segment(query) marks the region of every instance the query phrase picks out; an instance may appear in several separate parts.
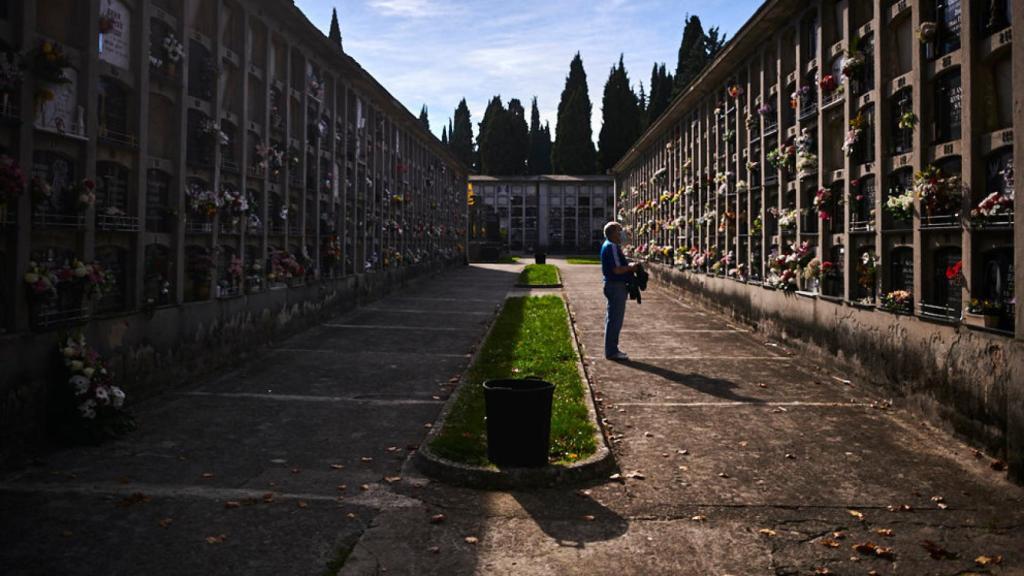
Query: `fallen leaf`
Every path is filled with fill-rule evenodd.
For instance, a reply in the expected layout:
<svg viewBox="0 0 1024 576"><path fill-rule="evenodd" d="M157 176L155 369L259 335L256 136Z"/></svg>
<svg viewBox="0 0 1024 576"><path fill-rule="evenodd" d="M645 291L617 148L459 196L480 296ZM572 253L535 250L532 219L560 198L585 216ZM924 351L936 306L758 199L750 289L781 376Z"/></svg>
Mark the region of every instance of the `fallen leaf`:
<svg viewBox="0 0 1024 576"><path fill-rule="evenodd" d="M388 447L387 450L389 452L395 452L399 451L399 448L396 446L390 446L392 447Z"/></svg>
<svg viewBox="0 0 1024 576"><path fill-rule="evenodd" d="M308 503L301 500L297 502L297 507L303 509L308 508Z"/></svg>
<svg viewBox="0 0 1024 576"><path fill-rule="evenodd" d="M584 515L583 518L586 521L593 521L595 520L595 516L591 515Z"/></svg>
<svg viewBox="0 0 1024 576"><path fill-rule="evenodd" d="M625 477L628 479L635 479L642 480L646 479L645 475L639 471L633 471L626 474Z"/></svg>
<svg viewBox="0 0 1024 576"><path fill-rule="evenodd" d="M703 515L696 515L691 518L692 521L699 522L703 522L707 520L707 517Z"/></svg>
<svg viewBox="0 0 1024 576"><path fill-rule="evenodd" d="M274 494L270 492L263 494L262 498L265 504L266 503L272 503L274 500Z"/></svg>
<svg viewBox="0 0 1024 576"><path fill-rule="evenodd" d="M158 525L162 528L167 528L173 523L173 519L171 518L162 518L158 523Z"/></svg>
<svg viewBox="0 0 1024 576"><path fill-rule="evenodd" d="M843 531L836 531L832 533L832 537L838 540L845 539L846 535L847 534Z"/></svg>
<svg viewBox="0 0 1024 576"><path fill-rule="evenodd" d="M400 481L401 481L401 477L395 476L387 476L389 477L385 477L385 481L390 484L396 483Z"/></svg>
<svg viewBox="0 0 1024 576"><path fill-rule="evenodd" d="M204 479L212 479L216 476L212 473L206 472L201 474L201 478Z"/></svg>
<svg viewBox="0 0 1024 576"><path fill-rule="evenodd" d="M360 461L363 463L369 463L373 461L373 458L371 457L361 457Z"/></svg>
<svg viewBox="0 0 1024 576"><path fill-rule="evenodd" d="M354 513L350 512L346 514L346 517L350 519L356 519L357 517L358 516Z"/></svg>
<svg viewBox="0 0 1024 576"><path fill-rule="evenodd" d="M826 567L819 567L815 569L815 574L818 575L831 575L835 574Z"/></svg>
<svg viewBox="0 0 1024 576"><path fill-rule="evenodd" d="M890 505L886 508L891 512L908 512L913 510L912 506L905 504L899 505Z"/></svg>
<svg viewBox="0 0 1024 576"><path fill-rule="evenodd" d="M335 470L340 470L344 469L344 465L340 464L331 464L331 468Z"/></svg>
<svg viewBox="0 0 1024 576"><path fill-rule="evenodd" d="M894 534L893 530L889 528L879 528L874 530L876 534L886 537L892 537Z"/></svg>
<svg viewBox="0 0 1024 576"><path fill-rule="evenodd" d="M62 532L62 536L66 538L72 537L74 534L72 531L66 530Z"/></svg>
<svg viewBox="0 0 1024 576"><path fill-rule="evenodd" d="M422 427L429 429L433 427L433 424L431 423L427 423Z"/></svg>
<svg viewBox="0 0 1024 576"><path fill-rule="evenodd" d="M824 546L831 548L840 548L840 543L833 539L829 538L824 539L819 542Z"/></svg>
<svg viewBox="0 0 1024 576"><path fill-rule="evenodd" d="M958 554L946 550L931 540L925 540L921 542L921 546L930 554L931 558L938 560L945 559L954 559L958 558Z"/></svg>
<svg viewBox="0 0 1024 576"><path fill-rule="evenodd" d="M975 562L978 566L1001 565L1003 558L999 555L991 557L984 555L975 558Z"/></svg>
<svg viewBox="0 0 1024 576"><path fill-rule="evenodd" d="M654 434L650 432L646 432L645 431L644 436L648 438L654 437Z"/></svg>
<svg viewBox="0 0 1024 576"><path fill-rule="evenodd" d="M762 388L766 388L768 387L767 384L763 383L759 383L758 386L758 387Z"/></svg>
<svg viewBox="0 0 1024 576"><path fill-rule="evenodd" d="M862 521L864 520L864 516L861 512L854 510L848 510L848 513L855 518Z"/></svg>
<svg viewBox="0 0 1024 576"><path fill-rule="evenodd" d="M340 484L335 488L339 491L346 491L347 489L347 485L343 484Z"/></svg>
<svg viewBox="0 0 1024 576"><path fill-rule="evenodd" d="M617 473L610 475L609 479L619 481L623 479L621 474Z"/></svg>
<svg viewBox="0 0 1024 576"><path fill-rule="evenodd" d="M229 509L233 509L241 507L241 503L237 501L226 501L224 505L225 505L225 508Z"/></svg>
<svg viewBox="0 0 1024 576"><path fill-rule="evenodd" d="M464 541L469 544L474 545L478 543L479 542L478 538L477 538L473 536L469 536L464 538Z"/></svg>
<svg viewBox="0 0 1024 576"><path fill-rule="evenodd" d="M459 381L460 377L459 375L455 375L449 379L449 383L453 383L452 384L460 382Z"/></svg>
<svg viewBox="0 0 1024 576"><path fill-rule="evenodd" d="M206 540L207 544L218 544L222 543L227 539L227 535L223 534L219 534L221 535L207 537Z"/></svg>
<svg viewBox="0 0 1024 576"><path fill-rule="evenodd" d="M853 550L861 554L875 554L878 548L874 543L869 541L870 542L859 543L852 545Z"/></svg>
<svg viewBox="0 0 1024 576"><path fill-rule="evenodd" d="M677 451L677 453L681 455L687 455L689 454L688 450L684 449L682 449Z"/></svg>
<svg viewBox="0 0 1024 576"><path fill-rule="evenodd" d="M363 484L361 485L360 486L360 490L365 491L369 491L370 487L368 484Z"/></svg>
<svg viewBox="0 0 1024 576"><path fill-rule="evenodd" d="M439 554L440 552L440 548L436 546L433 546L428 549L429 552L433 554Z"/></svg>
<svg viewBox="0 0 1024 576"><path fill-rule="evenodd" d="M727 473L721 472L722 473L718 473L718 477L726 479L730 478L730 477Z"/></svg>
<svg viewBox="0 0 1024 576"><path fill-rule="evenodd" d="M770 537L773 537L777 535L776 531L767 528L763 528L759 530L759 534Z"/></svg>
<svg viewBox="0 0 1024 576"><path fill-rule="evenodd" d="M891 560L895 557L895 550L890 547L882 547L880 546L876 548L875 553L878 557L886 559Z"/></svg>
<svg viewBox="0 0 1024 576"><path fill-rule="evenodd" d="M945 510L949 508L949 507L947 504L943 503L938 503L937 506L940 509Z"/></svg>
<svg viewBox="0 0 1024 576"><path fill-rule="evenodd" d="M792 453L788 453L784 455L786 459L794 459L796 458L795 455L791 454Z"/></svg>
<svg viewBox="0 0 1024 576"><path fill-rule="evenodd" d="M430 519L430 524L439 524L444 522L448 519L445 514L435 514Z"/></svg>
<svg viewBox="0 0 1024 576"><path fill-rule="evenodd" d="M289 471L293 474L298 474L302 471L298 468L293 468Z"/></svg>

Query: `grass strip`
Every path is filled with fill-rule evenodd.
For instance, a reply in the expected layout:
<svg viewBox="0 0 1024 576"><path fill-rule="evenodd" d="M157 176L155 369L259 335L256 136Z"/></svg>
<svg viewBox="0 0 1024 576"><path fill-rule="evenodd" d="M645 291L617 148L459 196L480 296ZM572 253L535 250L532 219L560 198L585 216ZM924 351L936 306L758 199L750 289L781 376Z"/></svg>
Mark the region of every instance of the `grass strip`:
<svg viewBox="0 0 1024 576"><path fill-rule="evenodd" d="M569 264L582 265L601 265L600 257L571 257L567 259Z"/></svg>
<svg viewBox="0 0 1024 576"><path fill-rule="evenodd" d="M519 257L507 255L499 256L499 259L497 263L502 264L518 264L520 261Z"/></svg>
<svg viewBox="0 0 1024 576"><path fill-rule="evenodd" d="M526 266L519 276L518 283L526 285L554 285L560 283L557 266L548 264L531 264Z"/></svg>
<svg viewBox="0 0 1024 576"><path fill-rule="evenodd" d="M508 298L476 361L467 373L457 398L440 432L431 443L431 449L440 456L463 464L488 466L483 381L494 379L534 376L555 384L552 412L550 462L567 464L587 457L595 453L594 430L585 402L585 385L581 380L577 366L577 353L573 344L565 308L561 298L556 296Z"/></svg>

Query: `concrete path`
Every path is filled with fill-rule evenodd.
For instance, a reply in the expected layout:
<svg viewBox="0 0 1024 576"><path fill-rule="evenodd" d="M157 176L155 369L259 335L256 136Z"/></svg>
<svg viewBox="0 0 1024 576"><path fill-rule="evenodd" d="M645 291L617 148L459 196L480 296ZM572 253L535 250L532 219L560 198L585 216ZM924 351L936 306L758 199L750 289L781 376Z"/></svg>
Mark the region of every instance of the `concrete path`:
<svg viewBox="0 0 1024 576"><path fill-rule="evenodd" d="M461 372L517 276L518 266L473 266L429 280L308 331L255 356L243 366L210 381L189 384L135 408L140 429L120 441L93 448L71 449L43 458L30 468L0 475L0 576L138 575L316 575L336 572L328 564L343 557L380 511L420 505L394 489L408 454L426 436L424 426L435 421L448 394L449 378Z"/></svg>
<svg viewBox="0 0 1024 576"><path fill-rule="evenodd" d="M583 488L520 493L490 493L449 487L424 480L407 468L393 488L409 505L384 508L361 539L341 574L694 575L902 574L915 576L980 573L1024 574L1024 489L1009 484L970 448L893 407L869 384L844 382L841 375L820 370L745 328L657 291L646 293L643 305L629 304L622 346L635 360L625 365L602 359L603 300L597 266L560 267L616 454L626 481L605 480ZM977 566L975 558L1003 556L1001 565ZM445 514L444 522L431 523L435 514Z"/></svg>

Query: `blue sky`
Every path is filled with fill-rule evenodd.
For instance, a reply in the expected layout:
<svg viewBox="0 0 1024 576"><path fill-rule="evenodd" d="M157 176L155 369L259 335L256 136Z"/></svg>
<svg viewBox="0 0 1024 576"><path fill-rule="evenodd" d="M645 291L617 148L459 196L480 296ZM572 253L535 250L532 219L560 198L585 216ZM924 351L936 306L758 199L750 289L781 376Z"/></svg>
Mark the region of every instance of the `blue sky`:
<svg viewBox="0 0 1024 576"><path fill-rule="evenodd" d="M345 49L416 115L423 104L428 105L432 128L438 135L461 98L466 98L473 116L474 132L490 97L500 94L505 102L518 97L529 111L530 101L536 94L542 117L555 129L557 105L572 56L579 50L586 68L594 114L593 124L595 141L601 124L601 94L610 69L623 52L632 83L648 85L652 64L664 61L673 72L686 13L699 15L705 27L718 26L731 37L760 5L762 0L525 0L515 2L487 0L295 0L300 9L323 31L328 31L332 7L337 6Z"/></svg>

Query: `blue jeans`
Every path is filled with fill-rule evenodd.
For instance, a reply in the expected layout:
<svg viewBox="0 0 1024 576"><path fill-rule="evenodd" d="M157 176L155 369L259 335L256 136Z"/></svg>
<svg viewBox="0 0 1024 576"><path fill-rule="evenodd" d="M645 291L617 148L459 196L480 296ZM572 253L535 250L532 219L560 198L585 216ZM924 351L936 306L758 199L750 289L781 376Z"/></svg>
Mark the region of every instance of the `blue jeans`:
<svg viewBox="0 0 1024 576"><path fill-rule="evenodd" d="M619 352L619 338L624 319L626 305L628 298L628 288L625 282L606 282L604 288L604 294L607 300L607 304L605 328L605 357L611 357Z"/></svg>

